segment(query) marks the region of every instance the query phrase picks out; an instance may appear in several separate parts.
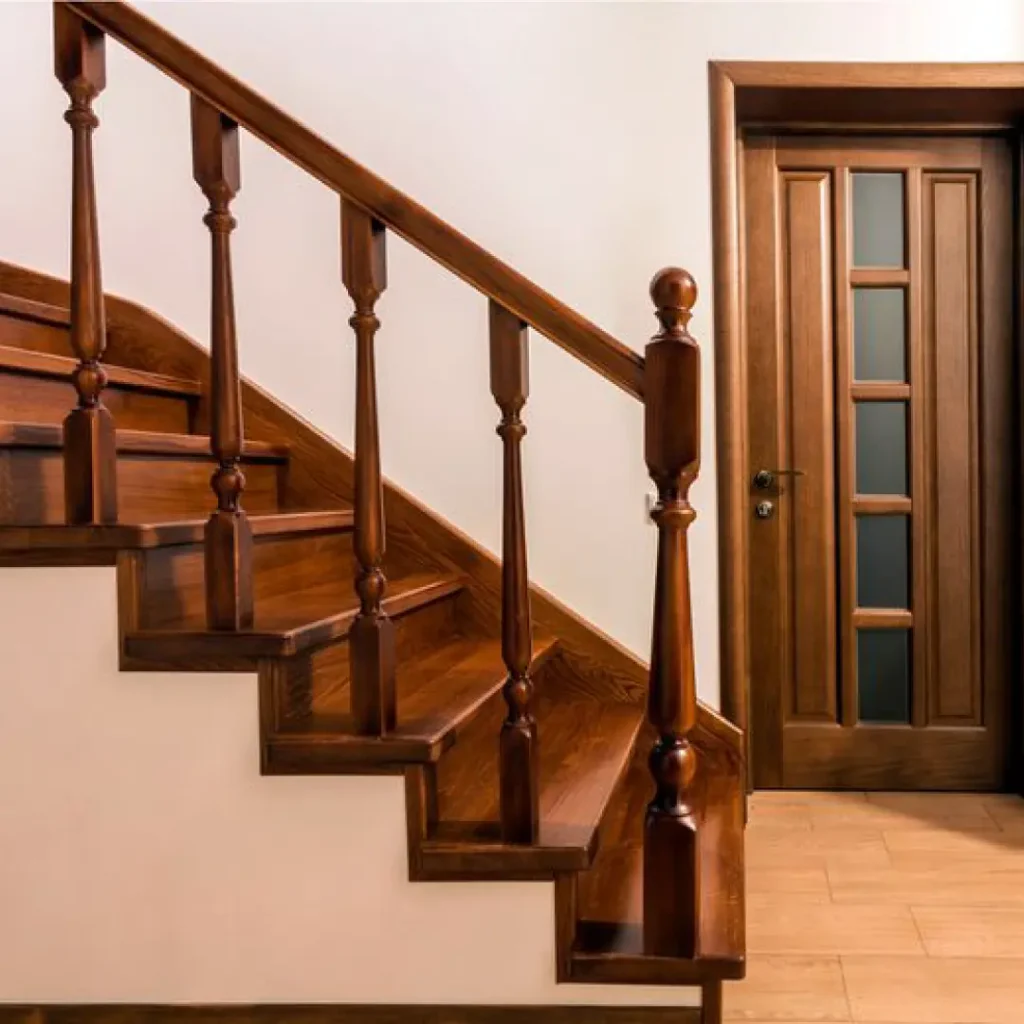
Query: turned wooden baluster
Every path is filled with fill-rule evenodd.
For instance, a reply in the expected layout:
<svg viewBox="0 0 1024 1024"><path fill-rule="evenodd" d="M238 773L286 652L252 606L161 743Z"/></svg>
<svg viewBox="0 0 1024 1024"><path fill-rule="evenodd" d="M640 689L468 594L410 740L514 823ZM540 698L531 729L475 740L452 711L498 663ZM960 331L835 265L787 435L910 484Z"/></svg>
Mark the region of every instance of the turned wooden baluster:
<svg viewBox="0 0 1024 1024"><path fill-rule="evenodd" d="M210 420L212 454L218 465L210 481L218 503L205 528L205 566L208 627L215 630L242 630L253 626L253 546L251 525L239 502L246 482L240 464L244 438L229 236L237 224L229 207L240 186L238 125L194 94L191 105L194 178L210 204L203 221L210 230L212 262Z"/></svg>
<svg viewBox="0 0 1024 1024"><path fill-rule="evenodd" d="M644 832L644 945L646 954L690 958L698 954L699 879L698 808L695 783L698 754L688 738L696 722L696 696L686 530L695 517L687 496L698 470L700 445L700 351L686 329L698 291L692 277L682 269L665 269L655 276L650 289L661 327L645 350L645 458L660 499L652 515L659 532L648 714L658 736L649 758L656 791L646 813Z"/></svg>
<svg viewBox="0 0 1024 1024"><path fill-rule="evenodd" d="M374 309L386 286L385 228L362 209L342 200L341 220L343 282L356 308L349 322L356 336L357 352L356 381L354 550L357 564L355 583L361 608L349 632L351 712L355 731L363 735L381 735L396 728L395 653L394 625L381 607L387 581L383 570L385 531L375 373L374 340L380 324Z"/></svg>
<svg viewBox="0 0 1024 1024"><path fill-rule="evenodd" d="M61 4L54 4L55 73L72 101L64 117L71 128L73 140L70 323L71 346L79 362L71 377L79 400L63 423L66 522L76 525L115 523L117 519L116 444L113 418L101 399L107 377L101 362L106 346L106 326L101 276L92 137L99 122L91 106L105 85L104 35Z"/></svg>
<svg viewBox="0 0 1024 1024"><path fill-rule="evenodd" d="M539 800L537 754L537 725L530 708L533 686L529 673L532 660L532 629L527 562L521 455L521 442L527 430L520 417L529 390L527 325L494 301L490 302L490 342L491 390L503 416L497 430L503 445L502 635L502 655L508 674L503 690L508 712L500 734L500 815L502 838L505 843L531 843L537 840L539 825Z"/></svg>

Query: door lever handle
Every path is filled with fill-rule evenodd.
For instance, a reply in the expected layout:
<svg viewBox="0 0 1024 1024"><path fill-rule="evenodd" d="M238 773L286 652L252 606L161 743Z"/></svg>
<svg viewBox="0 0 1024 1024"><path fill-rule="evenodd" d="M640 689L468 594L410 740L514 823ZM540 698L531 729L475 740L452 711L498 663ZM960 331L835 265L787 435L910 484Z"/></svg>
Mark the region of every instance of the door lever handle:
<svg viewBox="0 0 1024 1024"><path fill-rule="evenodd" d="M804 471L796 469L760 469L754 475L752 481L754 487L761 490L767 490L772 488L778 476L804 476Z"/></svg>

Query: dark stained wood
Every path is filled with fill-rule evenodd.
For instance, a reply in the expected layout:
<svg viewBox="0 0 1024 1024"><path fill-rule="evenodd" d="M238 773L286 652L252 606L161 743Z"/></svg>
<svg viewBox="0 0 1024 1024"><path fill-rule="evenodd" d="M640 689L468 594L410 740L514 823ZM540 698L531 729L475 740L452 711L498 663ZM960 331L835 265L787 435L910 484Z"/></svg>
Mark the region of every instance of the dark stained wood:
<svg viewBox="0 0 1024 1024"><path fill-rule="evenodd" d="M286 1005L260 1006L238 1005L206 1006L198 1005L146 1006L89 1004L50 1006L0 1006L0 1024L343 1024L719 1024L702 1017L699 1008L675 1007L622 1007L598 1005L444 1006L418 1005Z"/></svg>
<svg viewBox="0 0 1024 1024"><path fill-rule="evenodd" d="M489 305L491 390L502 414L497 431L503 442L502 615L502 654L508 673L503 692L508 711L500 733L500 820L504 843L532 843L537 839L540 821L538 778L538 726L530 705L534 686L529 671L533 656L532 620L530 606L521 453L521 444L527 430L520 416L529 392L529 350L526 324L493 301Z"/></svg>
<svg viewBox="0 0 1024 1024"><path fill-rule="evenodd" d="M56 324L46 320L0 311L0 343L9 348L43 353L67 358L72 351L68 326ZM73 387L69 374L65 379L68 386ZM77 360L72 359L73 364L77 364ZM68 310L61 311L68 315ZM108 352L107 361L111 360Z"/></svg>
<svg viewBox="0 0 1024 1024"><path fill-rule="evenodd" d="M749 635L750 661L760 667L750 700L750 717L757 727L752 749L754 776L758 786L782 785L782 746L771 737L781 735L785 719L835 720L837 647L836 560L820 553L836 549L836 490L844 501L853 476L835 471L834 440L837 418L833 405L833 377L841 381L849 371L847 295L839 289L833 302L833 248L837 266L846 248L833 241L833 204L841 211L835 239L846 217L844 181L820 170L789 170L777 157L774 138L748 139L744 160L745 238L748 245L772 256L749 264L746 274L747 316L757 326L756 341L745 346L748 373L759 384L746 409L748 466L744 500L749 521L749 587L756 603L756 626ZM753 474L767 466L800 469L801 477L778 477L766 491L752 487ZM758 500L769 500L775 509L771 519L754 518L753 508ZM852 420L838 416L840 464ZM851 522L840 521L839 549L844 551ZM845 589L850 579L844 571L837 582ZM833 346L847 357L833 358Z"/></svg>
<svg viewBox="0 0 1024 1024"><path fill-rule="evenodd" d="M398 765L436 761L452 746L483 705L499 691L504 678L499 644L493 641L458 637L436 645L414 660L403 662L397 677L396 699L397 717L395 729L382 737L366 737L358 734L350 711L315 713L281 729L267 739L266 763L270 772L311 774L344 772L348 768L393 764ZM538 669L558 647L554 638L544 637L537 648ZM334 707L352 697L347 686L331 700Z"/></svg>
<svg viewBox="0 0 1024 1024"><path fill-rule="evenodd" d="M1017 136L1024 113L1024 75L1019 64L926 64L711 62L709 67L712 125L712 222L714 226L716 395L719 499L720 605L723 704L731 718L757 696L748 689L754 675L741 660L749 628L738 628L748 614L753 584L745 577L750 554L748 489L750 465L741 452L747 435L748 376L755 374L747 356L752 310L744 310L743 260L739 256L738 225L750 222L749 197L738 187L744 152L761 141L760 134L805 136L809 132L832 135L882 134L923 141L1000 132ZM850 281L879 283L891 273L854 269ZM1019 701L1009 720L1020 736L1024 705ZM994 416L1002 418L1002 397L995 405ZM1002 635L1003 625L995 622L992 635ZM994 319L1009 330L1009 316ZM916 666L924 661L915 642ZM1002 548L1002 529L992 547ZM915 701L915 722L923 713ZM907 188L914 188L915 176L910 174ZM1013 473L1003 473L1003 481L1013 480ZM920 232L911 232L911 246ZM915 541L915 559L922 562ZM1019 436L1019 422L1011 431Z"/></svg>
<svg viewBox="0 0 1024 1024"><path fill-rule="evenodd" d="M744 876L742 867L744 787L743 775L719 759L732 756L726 748L702 747L702 768L696 781L704 814L698 835L701 870L699 958L651 957L643 952L644 884L643 826L642 811L649 793L649 774L641 743L611 802L602 822L598 854L590 871L580 875L577 902L578 925L570 955L570 980L611 983L685 984L708 978L738 978L744 975L745 924L744 913Z"/></svg>
<svg viewBox="0 0 1024 1024"><path fill-rule="evenodd" d="M792 668L782 699L793 718L835 720L836 710L836 559L820 557L823 551L835 551L835 495L833 378L837 371L833 348L831 175L817 171L786 171L780 180L782 256L781 332L789 344L788 372L783 387L791 425L789 431L776 427L781 443L772 460L760 465L799 468L804 476L786 481L770 495L779 507L779 530L789 545L784 557L794 565L795 584L784 574L778 604L790 613L792 629L788 659Z"/></svg>
<svg viewBox="0 0 1024 1024"><path fill-rule="evenodd" d="M74 395L71 379L77 361L67 357L33 349L0 345L0 409L5 419L29 422L61 423L67 414L68 402ZM105 367L109 381L104 391L104 404L114 418L118 428L186 432L192 428L192 413L201 390L195 383L113 366L108 363ZM11 338L0 328L0 340L37 340ZM63 351L69 349L66 329L62 335ZM24 325L40 330L50 330L22 321Z"/></svg>
<svg viewBox="0 0 1024 1024"><path fill-rule="evenodd" d="M385 550L385 526L376 389L374 339L380 323L373 310L386 287L385 229L363 210L343 200L341 208L342 279L356 309L349 322L356 336L355 480L354 485L356 577L355 584L361 607L350 634L353 721L361 735L380 736L396 728L396 713L394 628L381 606L387 586L383 565Z"/></svg>
<svg viewBox="0 0 1024 1024"><path fill-rule="evenodd" d="M645 459L658 491L658 502L652 516L659 530L648 717L658 735L649 760L656 790L646 812L644 840L644 951L653 956L696 957L699 931L700 860L698 854L698 822L702 808L696 804L693 783L698 769L697 754L689 736L696 723L696 692L686 531L694 516L687 493L698 472L700 452L700 353L687 328L697 293L693 279L684 270L668 269L657 273L650 287L661 328L645 349Z"/></svg>
<svg viewBox="0 0 1024 1024"><path fill-rule="evenodd" d="M306 657L289 662L289 687L301 701L297 708L289 711L289 720L305 719L312 715L333 717L350 712L350 661L347 648L336 645L314 650ZM428 658L438 649L458 639L476 639L476 635L465 631L463 610L467 596L465 590L455 590L443 599L417 609L416 614L395 620L395 651L399 672L396 679L422 658ZM416 574L417 568L413 566L396 573L396 579ZM305 690L309 692L308 711L300 710Z"/></svg>
<svg viewBox="0 0 1024 1024"><path fill-rule="evenodd" d="M439 879L492 878L550 878L553 871L586 869L594 856L600 820L619 779L630 762L643 716L639 708L629 704L603 703L549 691L535 661L534 672L538 679L537 718L544 723L544 742L539 748L540 827L533 845L502 843L499 816L499 764L493 738L504 712L504 701L496 697L483 709L450 753L441 761L438 776L440 819L436 833L425 843L420 855L424 877Z"/></svg>
<svg viewBox="0 0 1024 1024"><path fill-rule="evenodd" d="M776 590L788 548L788 533L783 528L783 516L749 522L750 483L754 467L781 467L788 464L779 418L764 408L764 403L744 400L745 435L731 443L742 442L745 450L742 493L744 530L753 530L756 543L750 543L748 562L743 571L744 587L755 594L764 589ZM783 210L779 201L774 138L749 139L744 149L743 186L745 201L744 237L746 245L774 252ZM763 274L764 264L748 267L743 284L747 318L767 334L774 335L783 317L775 275ZM761 665L761 678L777 652L777 637L791 616L784 600L765 602L756 626L744 640L751 663ZM748 721L756 724L758 737L782 734L782 686L753 686L749 695ZM779 344L746 344L741 357L745 372L762 387L784 378ZM750 771L758 786L782 786L782 744L761 740L750 744ZM747 704L745 679L741 701ZM731 425L720 424L719 429L732 430Z"/></svg>
<svg viewBox="0 0 1024 1024"><path fill-rule="evenodd" d="M0 551L21 550L66 551L84 548L97 550L148 549L166 546L194 545L203 543L205 520L196 519L143 524L119 524L108 526L0 526ZM348 529L352 523L352 513L348 510L277 514L252 517L253 534L255 538Z"/></svg>
<svg viewBox="0 0 1024 1024"><path fill-rule="evenodd" d="M187 399L198 397L202 390L198 382L183 380L161 374L108 365L104 368L107 375L107 388L113 385ZM5 346L0 346L0 371L56 378L63 380L69 379L75 366L75 361L66 357Z"/></svg>
<svg viewBox="0 0 1024 1024"><path fill-rule="evenodd" d="M70 310L61 306L29 299L0 292L0 313L7 314L20 318L42 324L58 327L69 327L71 322Z"/></svg>
<svg viewBox="0 0 1024 1024"><path fill-rule="evenodd" d="M136 430L118 430L116 434L116 451L121 454L174 456L202 458L207 455L211 441L207 436ZM0 445L36 449L55 449L61 446L62 434L50 424L0 421ZM282 462L288 458L288 448L271 442L245 441L242 446L242 458L254 462Z"/></svg>
<svg viewBox="0 0 1024 1024"><path fill-rule="evenodd" d="M624 390L638 398L642 396L642 361L636 353L543 290L405 195L330 145L323 139L126 3L69 3L76 12L136 52L302 168L533 327Z"/></svg>
<svg viewBox="0 0 1024 1024"><path fill-rule="evenodd" d="M928 452L933 452L934 465L929 467L935 502L929 510L927 587L933 649L928 662L934 683L928 689L927 721L981 725L981 577L979 431L974 427L978 419L979 249L978 184L976 173L923 172L924 348L928 362L928 412Z"/></svg>
<svg viewBox="0 0 1024 1024"><path fill-rule="evenodd" d="M702 1024L722 1024L724 1015L723 986L720 980L706 981L702 987L702 1015L701 1020Z"/></svg>
<svg viewBox="0 0 1024 1024"><path fill-rule="evenodd" d="M747 551L748 512L747 503L747 362L744 356L743 306L739 289L723 287L720 282L739 281L741 261L740 226L742 215L734 84L717 62L709 62L709 106L712 164L711 196L714 281L716 459L719 518L718 541L721 710L726 719L745 732L748 728L748 695L749 651L747 563L734 558L735 548Z"/></svg>
<svg viewBox="0 0 1024 1024"><path fill-rule="evenodd" d="M737 116L741 124L819 131L846 130L859 133L888 126L907 132L965 132L1016 127L1024 106L1024 77L1018 64L763 62L715 62L716 69L735 86Z"/></svg>
<svg viewBox="0 0 1024 1024"><path fill-rule="evenodd" d="M339 606L336 590L331 587L288 594L258 610L253 626L249 630L228 632L185 628L144 630L126 637L126 652L131 657L175 668L187 667L191 660L219 659L218 666L223 671L236 671L239 666L250 667L259 658L292 656L323 645L346 639L358 612L358 606ZM394 617L457 593L463 586L458 576L441 577L426 573L395 580L392 592L384 601L384 611Z"/></svg>
<svg viewBox="0 0 1024 1024"><path fill-rule="evenodd" d="M784 752L784 769L787 786L796 789L876 790L891 791L930 789L945 791L978 792L1000 788L1003 756L994 756L991 737L981 728L936 725L925 729L889 725L848 729L826 724L799 724L788 727Z"/></svg>
<svg viewBox="0 0 1024 1024"><path fill-rule="evenodd" d="M9 420L33 423L61 424L66 416L69 399L73 400L74 392L68 375L61 377L37 374L33 371L0 369L0 413ZM142 389L111 384L104 391L104 404L114 419L118 429L186 433L191 429L192 411L196 402Z"/></svg>
<svg viewBox="0 0 1024 1024"><path fill-rule="evenodd" d="M498 559L396 485L384 481L385 512L389 526L389 563L401 552L415 565L462 574L472 595L464 610L480 635L496 635L500 628L501 565ZM266 511L282 508L328 508L352 504L354 471L351 455L256 385L243 380L245 420L254 435L287 447L289 458L280 478L280 495ZM535 584L531 588L532 611L537 628L559 637L561 656L556 659L561 686L573 687L579 694L637 703L646 700L648 669L642 660L594 627ZM148 310L123 298L107 295L111 358L123 365L146 369L153 368L209 383L209 353L177 329ZM68 283L0 261L0 291L55 306L68 303ZM698 702L698 732L708 736L723 735L738 753L742 746L742 733L719 713ZM254 512L253 474L250 466L246 505ZM197 429L204 429L200 414Z"/></svg>
<svg viewBox="0 0 1024 1024"><path fill-rule="evenodd" d="M78 362L72 376L78 402L64 421L65 509L68 524L112 523L117 521L116 461L113 419L101 400L107 377L101 362L107 344L100 264L98 221L91 135L99 124L92 104L106 84L104 34L65 6L54 4L55 72L71 101L65 117L73 136L70 323L71 345Z"/></svg>
<svg viewBox="0 0 1024 1024"><path fill-rule="evenodd" d="M119 455L118 486L121 523L141 523L174 519L193 519L208 507L209 481L208 455L173 443L166 451L157 440L169 436L135 431L130 440L141 442L136 450L127 442ZM60 426L47 424L17 425L0 428L0 434L11 439L0 442L0 523L26 525L63 523L63 467ZM285 461L280 455L264 455L245 461L249 476L249 506L255 512L279 512L279 476ZM188 437L188 442L207 440Z"/></svg>
<svg viewBox="0 0 1024 1024"><path fill-rule="evenodd" d="M218 502L206 529L206 572L207 618L210 629L230 631L248 629L253 623L252 534L241 499L246 477L239 466L244 438L229 238L236 225L229 206L240 187L238 126L194 93L191 100L193 175L210 204L204 220L211 237L211 451L217 466L210 482Z"/></svg>
<svg viewBox="0 0 1024 1024"><path fill-rule="evenodd" d="M747 333L746 359L761 385L748 398L750 472L765 464L797 468L805 475L766 492L750 486L747 506L767 497L777 505L774 519L754 521L747 553L751 587L752 647L759 668L751 695L756 783L763 786L905 789L1000 788L1006 784L1008 585L1006 532L1013 505L1005 454L1015 444L1009 381L1011 171L1005 139L974 136L933 137L752 137L745 144L746 280L749 319L759 325ZM898 271L860 272L853 265L850 219L854 171L899 171L905 183L905 266ZM853 288L891 287L905 288L907 379L897 382L855 381ZM859 630L911 630L909 728L860 720ZM902 609L858 606L857 520L879 515L909 517L909 601ZM893 494L858 494L856 410L874 402L907 402L907 481ZM979 402L983 359L987 370L986 402ZM945 727L964 728L964 737L951 736ZM991 560L982 574L985 546Z"/></svg>

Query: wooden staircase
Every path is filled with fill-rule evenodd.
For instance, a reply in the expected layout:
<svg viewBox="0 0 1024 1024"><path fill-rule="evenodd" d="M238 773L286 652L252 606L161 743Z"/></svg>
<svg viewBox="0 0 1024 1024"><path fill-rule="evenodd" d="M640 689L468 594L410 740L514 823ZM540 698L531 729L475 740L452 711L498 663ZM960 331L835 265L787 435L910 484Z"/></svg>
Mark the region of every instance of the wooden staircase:
<svg viewBox="0 0 1024 1024"><path fill-rule="evenodd" d="M705 1024L720 1020L722 980L743 977L743 750L738 730L695 699L685 530L693 514L685 499L699 456L698 353L685 328L697 293L685 271L663 272L652 289L662 327L642 359L293 121L124 3L55 5L57 72L72 99L74 209L70 284L0 263L0 560L4 565L116 565L122 669L258 672L262 767L264 774L401 774L405 777L410 875L413 880L554 879L559 981L703 986ZM647 404L647 460L661 496L654 654L651 669L528 582L520 461L528 383L524 338L529 324ZM505 456L504 546L500 562L380 476L373 354L374 305L385 284L384 239L388 229L401 234L482 291L490 301L492 377ZM238 374L230 263L231 198L238 189L238 125L250 129L342 196L343 281L353 301L358 366L356 453L350 455ZM109 34L192 90L195 177L210 201L213 283L212 356L154 314L102 291L91 152L92 101L103 84L103 46Z"/></svg>

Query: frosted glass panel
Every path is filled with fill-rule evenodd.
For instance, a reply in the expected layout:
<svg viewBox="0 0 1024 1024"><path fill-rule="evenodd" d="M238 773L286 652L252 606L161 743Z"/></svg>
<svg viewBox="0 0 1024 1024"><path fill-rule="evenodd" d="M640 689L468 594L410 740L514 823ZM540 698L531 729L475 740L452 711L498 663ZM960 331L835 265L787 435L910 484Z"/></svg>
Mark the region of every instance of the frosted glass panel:
<svg viewBox="0 0 1024 1024"><path fill-rule="evenodd" d="M861 629L857 635L857 668L860 721L867 722L898 724L908 724L910 720L910 634L908 630Z"/></svg>
<svg viewBox="0 0 1024 1024"><path fill-rule="evenodd" d="M904 222L903 175L899 173L854 173L853 178L853 254L855 267L904 267Z"/></svg>
<svg viewBox="0 0 1024 1024"><path fill-rule="evenodd" d="M907 515L867 515L857 517L857 605L862 608L909 609L909 524Z"/></svg>
<svg viewBox="0 0 1024 1024"><path fill-rule="evenodd" d="M855 403L856 427L856 491L862 495L906 495L908 491L907 444L907 403L902 401L871 401Z"/></svg>
<svg viewBox="0 0 1024 1024"><path fill-rule="evenodd" d="M902 288L855 288L853 292L854 304L854 346L855 380L860 381L883 381L906 382L905 293Z"/></svg>

